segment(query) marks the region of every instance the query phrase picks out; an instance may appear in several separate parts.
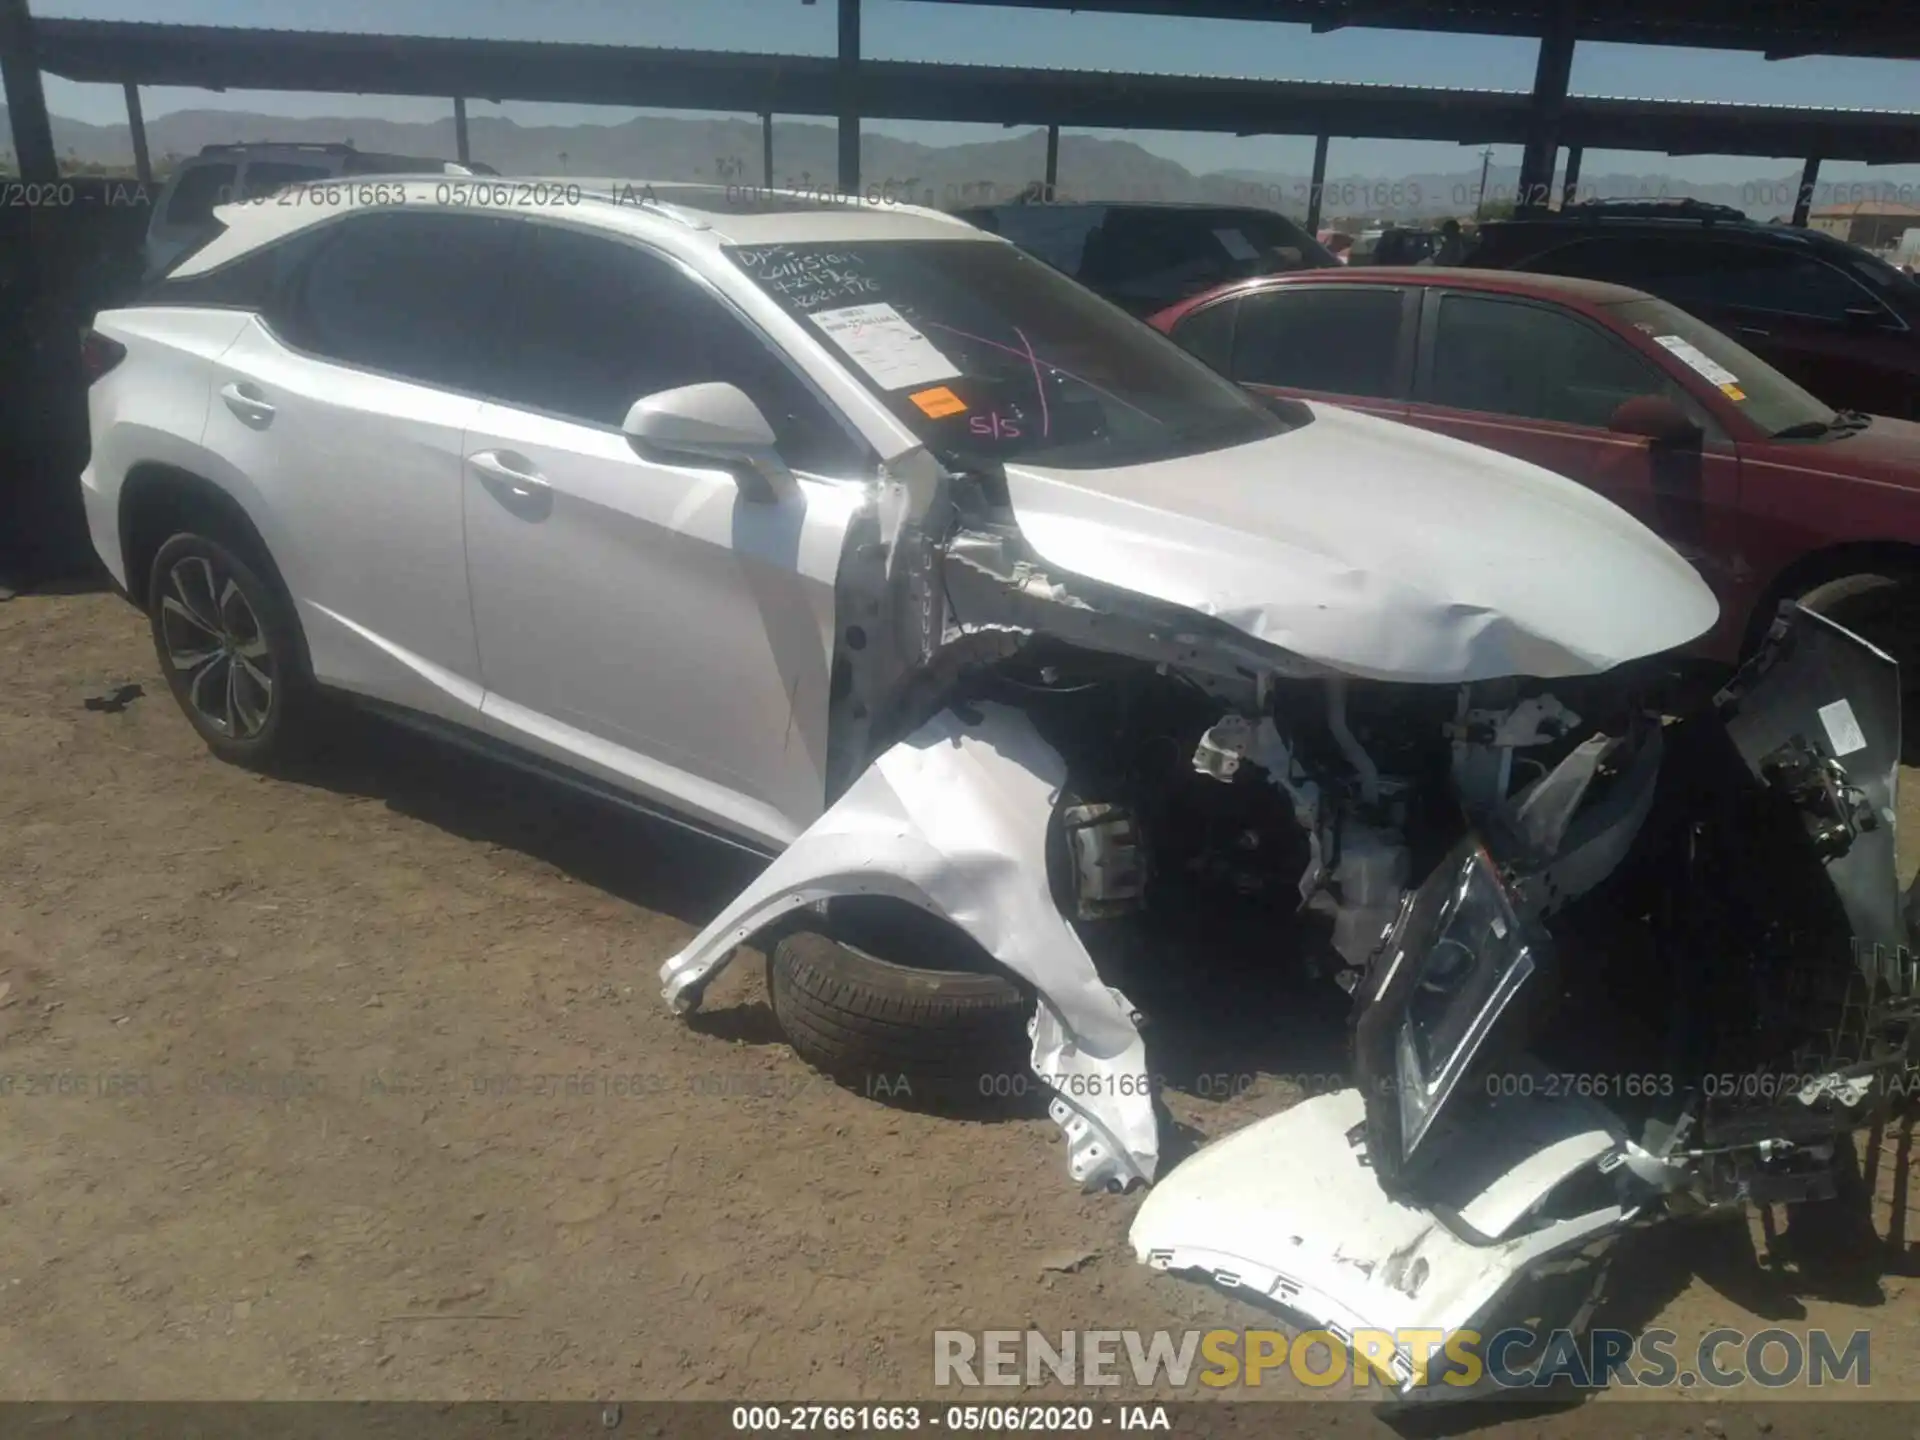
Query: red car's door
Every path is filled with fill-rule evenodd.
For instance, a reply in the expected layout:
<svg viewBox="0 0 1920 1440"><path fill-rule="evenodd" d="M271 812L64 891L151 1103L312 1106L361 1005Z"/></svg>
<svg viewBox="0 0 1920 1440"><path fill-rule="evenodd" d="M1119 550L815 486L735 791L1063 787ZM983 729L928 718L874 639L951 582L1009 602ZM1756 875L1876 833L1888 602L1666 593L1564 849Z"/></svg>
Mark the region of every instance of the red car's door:
<svg viewBox="0 0 1920 1440"><path fill-rule="evenodd" d="M1191 312L1172 328L1171 337L1233 379L1260 391L1329 402L1392 419L1404 419L1412 371L1417 291L1389 284L1281 283L1241 292Z"/></svg>
<svg viewBox="0 0 1920 1440"><path fill-rule="evenodd" d="M1592 487L1637 517L1695 564L1722 602L1722 621L1705 644L1707 652L1729 658L1737 651L1758 581L1742 557L1738 451L1703 407L1638 352L1587 318L1544 301L1433 288L1426 295L1417 374L1408 422L1520 458ZM1626 398L1650 393L1668 397L1701 423L1706 433L1699 446L1676 450L1607 428L1611 413Z"/></svg>

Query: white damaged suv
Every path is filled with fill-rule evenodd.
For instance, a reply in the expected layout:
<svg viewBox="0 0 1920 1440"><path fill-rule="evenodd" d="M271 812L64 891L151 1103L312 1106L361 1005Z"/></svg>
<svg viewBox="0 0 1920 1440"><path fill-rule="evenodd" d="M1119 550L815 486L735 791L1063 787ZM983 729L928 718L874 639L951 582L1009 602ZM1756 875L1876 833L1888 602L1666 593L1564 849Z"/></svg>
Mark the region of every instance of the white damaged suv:
<svg viewBox="0 0 1920 1440"><path fill-rule="evenodd" d="M1175 1166L1140 1211L1133 1240L1149 1264L1207 1273L1341 1329L1472 1325L1523 1275L1660 1212L1829 1190L1833 1145L1904 1061L1909 939L1890 858L1899 691L1889 662L1828 622L1797 613L1712 709L1680 721L1654 704L1670 656L1713 625L1716 601L1689 564L1628 514L1574 482L1496 453L1329 406L1260 401L1013 245L940 213L711 188L381 177L289 204L227 206L219 233L89 337L93 453L82 484L97 550L150 620L160 663L187 717L219 756L264 766L302 739L325 695L348 696L565 782L672 817L772 859L761 875L660 971L668 1000L685 1011L741 944L771 944L773 1003L798 1050L833 1074L894 1073L966 1094L1015 1047L1066 1136L1071 1176L1090 1187L1155 1181L1163 1131L1142 1017L1095 961L1100 938L1181 901L1254 915L1275 963L1313 968L1354 995L1350 1081ZM1646 932L1634 954L1562 955L1601 899ZM1820 943L1776 956L1758 909L1793 902ZM1803 1075L1790 1090L1713 1080L1752 1073Z"/></svg>

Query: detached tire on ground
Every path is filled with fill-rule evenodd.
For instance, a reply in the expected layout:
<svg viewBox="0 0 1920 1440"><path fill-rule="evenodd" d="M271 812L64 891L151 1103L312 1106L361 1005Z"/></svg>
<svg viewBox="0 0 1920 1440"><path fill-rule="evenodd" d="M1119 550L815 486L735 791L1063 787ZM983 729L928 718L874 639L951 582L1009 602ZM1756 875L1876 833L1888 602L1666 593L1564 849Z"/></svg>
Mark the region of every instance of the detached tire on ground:
<svg viewBox="0 0 1920 1440"><path fill-rule="evenodd" d="M772 1009L796 1052L817 1070L869 1097L909 1108L949 1110L1003 1109L1038 1096L1038 1082L1031 1077L1026 1026L1034 1002L1010 976L993 968L948 969L890 962L814 928L788 932L773 947L768 966Z"/></svg>

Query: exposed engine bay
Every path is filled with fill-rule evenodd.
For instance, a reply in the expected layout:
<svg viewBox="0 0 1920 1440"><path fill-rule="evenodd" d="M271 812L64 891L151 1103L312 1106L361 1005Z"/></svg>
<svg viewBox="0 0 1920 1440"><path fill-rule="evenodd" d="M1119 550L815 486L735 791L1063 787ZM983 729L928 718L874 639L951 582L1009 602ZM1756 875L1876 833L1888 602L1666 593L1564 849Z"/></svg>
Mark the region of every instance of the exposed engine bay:
<svg viewBox="0 0 1920 1440"><path fill-rule="evenodd" d="M1159 1183L1134 1225L1142 1260L1263 1292L1327 1323L1469 1325L1522 1274L1657 1214L1829 1195L1835 1139L1860 1124L1909 1064L1908 1037L1919 989L1892 861L1893 796L1900 729L1897 669L1864 642L1804 611L1783 619L1767 649L1712 703L1681 714L1659 652L1536 678L1473 675L1451 684L1360 678L1253 637L1250 626L1052 568L1028 544L993 476L967 476L929 492L900 487L852 551L834 674L834 803L661 973L670 1002L686 1010L736 945L845 895L891 897L963 930L1034 995L1031 1060L1082 1186L1118 1188L1155 1180L1161 1142L1139 1013L1097 970L1083 938L1151 912L1173 895L1274 918L1274 934L1312 937L1274 955L1352 996L1351 1090L1310 1100L1207 1149ZM1334 1267L1309 1275L1314 1226L1331 1254L1369 1234L1460 1283L1384 1290ZM1279 1179L1279 1167L1311 1178L1320 1211Z"/></svg>

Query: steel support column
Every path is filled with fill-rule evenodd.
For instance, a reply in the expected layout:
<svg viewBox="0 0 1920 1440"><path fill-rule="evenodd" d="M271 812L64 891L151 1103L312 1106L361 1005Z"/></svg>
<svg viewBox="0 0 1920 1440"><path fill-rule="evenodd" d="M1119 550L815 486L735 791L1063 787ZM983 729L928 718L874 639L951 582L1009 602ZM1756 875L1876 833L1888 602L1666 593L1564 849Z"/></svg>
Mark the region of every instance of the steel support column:
<svg viewBox="0 0 1920 1440"><path fill-rule="evenodd" d="M137 178L144 183L151 183L153 178L138 86L130 82L123 86L128 116L129 130L135 162Z"/></svg>
<svg viewBox="0 0 1920 1440"><path fill-rule="evenodd" d="M1576 203L1583 150L1580 146L1569 146L1562 193L1562 209L1568 207Z"/></svg>
<svg viewBox="0 0 1920 1440"><path fill-rule="evenodd" d="M858 103L858 84L860 61L860 0L838 0L838 185L842 193L855 193L859 186L860 151L860 119Z"/></svg>
<svg viewBox="0 0 1920 1440"><path fill-rule="evenodd" d="M773 115L770 111L762 113L763 186L769 190L774 187L774 126Z"/></svg>
<svg viewBox="0 0 1920 1440"><path fill-rule="evenodd" d="M57 183L59 179L59 166L34 45L33 24L26 0L0 0L0 84L4 89L10 117L13 150L20 179L29 184Z"/></svg>
<svg viewBox="0 0 1920 1440"><path fill-rule="evenodd" d="M1317 234L1320 225L1329 143L1329 137L1323 134L1316 137L1309 194L1306 227L1309 232Z"/></svg>
<svg viewBox="0 0 1920 1440"><path fill-rule="evenodd" d="M1554 166L1558 150L1558 134L1569 85L1577 30L1574 0L1560 0L1549 15L1546 32L1541 40L1528 122L1528 133L1515 199L1515 211L1544 210L1550 205Z"/></svg>
<svg viewBox="0 0 1920 1440"><path fill-rule="evenodd" d="M1817 156L1811 156L1805 162L1790 221L1795 227L1805 227L1808 223L1812 203L1818 181L1821 159Z"/></svg>
<svg viewBox="0 0 1920 1440"><path fill-rule="evenodd" d="M1044 196L1048 201L1055 198L1057 183L1059 138L1059 128L1057 124L1051 124L1047 127L1046 142L1044 184Z"/></svg>
<svg viewBox="0 0 1920 1440"><path fill-rule="evenodd" d="M464 97L454 96L454 112L456 151L456 159L462 166L470 162L470 149L467 110Z"/></svg>

